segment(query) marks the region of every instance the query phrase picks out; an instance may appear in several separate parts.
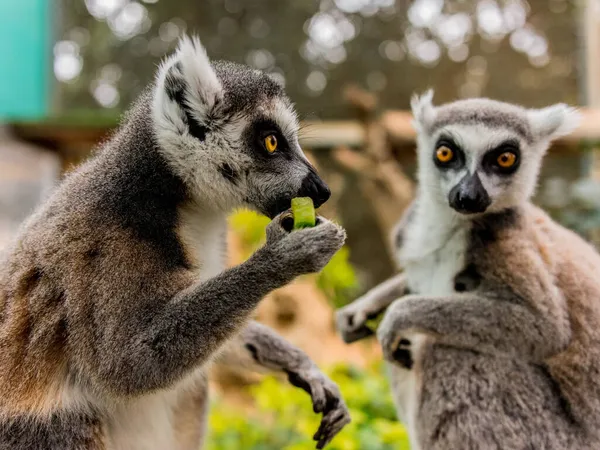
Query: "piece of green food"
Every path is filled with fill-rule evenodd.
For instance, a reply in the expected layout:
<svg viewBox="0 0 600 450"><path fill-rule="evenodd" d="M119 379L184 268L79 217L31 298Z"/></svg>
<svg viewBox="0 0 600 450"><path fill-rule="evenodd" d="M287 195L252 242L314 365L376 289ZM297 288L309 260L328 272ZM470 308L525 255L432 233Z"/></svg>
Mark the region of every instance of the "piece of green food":
<svg viewBox="0 0 600 450"><path fill-rule="evenodd" d="M314 227L316 222L316 217L314 205L312 199L308 197L298 197L291 200L291 205L294 221L294 229L298 229L310 227Z"/></svg>
<svg viewBox="0 0 600 450"><path fill-rule="evenodd" d="M383 319L383 313L375 318L374 318L367 320L365 324L370 330L374 332L378 329L379 325Z"/></svg>

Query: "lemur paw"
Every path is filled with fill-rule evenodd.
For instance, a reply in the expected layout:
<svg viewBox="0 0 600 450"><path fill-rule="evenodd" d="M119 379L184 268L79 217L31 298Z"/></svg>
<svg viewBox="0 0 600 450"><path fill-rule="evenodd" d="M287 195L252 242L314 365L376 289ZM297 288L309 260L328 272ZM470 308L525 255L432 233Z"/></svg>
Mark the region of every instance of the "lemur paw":
<svg viewBox="0 0 600 450"><path fill-rule="evenodd" d="M342 398L337 385L323 374L316 366L312 366L311 368L297 372L289 372L288 375L290 383L301 388L310 394L312 399L314 412L323 414L320 426L313 438L317 443L317 449L323 449L343 427L351 421L349 411Z"/></svg>
<svg viewBox="0 0 600 450"><path fill-rule="evenodd" d="M336 316L336 326L341 335L342 339L347 343L351 343L372 335L375 333L365 325L367 321L374 318L378 315L379 311L374 311L369 307L372 302L368 297L362 297L352 303L337 311Z"/></svg>
<svg viewBox="0 0 600 450"><path fill-rule="evenodd" d="M298 275L318 272L322 270L336 252L341 248L345 241L346 233L340 226L320 216L317 217L317 224L313 227L292 231L289 212L285 212L276 217L267 228L267 245L275 253L276 257L284 261L286 265Z"/></svg>
<svg viewBox="0 0 600 450"><path fill-rule="evenodd" d="M411 369L413 365L412 344L412 333L404 325L404 313L400 299L387 311L377 331L377 337L381 345L384 357L387 361L398 364L407 369Z"/></svg>

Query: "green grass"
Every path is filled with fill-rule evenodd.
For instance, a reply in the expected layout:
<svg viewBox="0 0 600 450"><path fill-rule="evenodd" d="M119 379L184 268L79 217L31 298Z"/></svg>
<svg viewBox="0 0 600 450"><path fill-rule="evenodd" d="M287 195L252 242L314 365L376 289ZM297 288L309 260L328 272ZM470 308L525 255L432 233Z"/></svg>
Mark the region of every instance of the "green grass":
<svg viewBox="0 0 600 450"><path fill-rule="evenodd" d="M313 413L309 396L303 391L275 378L270 377L251 389L256 405L256 410L249 416L218 399L214 402L210 417L210 432L206 447L208 450L304 450L316 447L311 438L318 427L320 416ZM409 442L406 430L397 420L388 384L381 364L377 363L365 369L344 365L335 366L328 372L332 379L337 382L351 413L352 421L332 442L327 448L331 450L409 450Z"/></svg>

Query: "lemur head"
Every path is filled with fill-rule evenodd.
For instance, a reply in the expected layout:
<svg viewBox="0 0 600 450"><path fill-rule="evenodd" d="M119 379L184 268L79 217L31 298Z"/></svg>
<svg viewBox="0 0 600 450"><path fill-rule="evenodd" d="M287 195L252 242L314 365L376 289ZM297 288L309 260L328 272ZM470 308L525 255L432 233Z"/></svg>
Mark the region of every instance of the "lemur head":
<svg viewBox="0 0 600 450"><path fill-rule="evenodd" d="M185 37L180 41L177 51L161 64L154 88L152 111L154 128L159 147L178 175L182 177L194 197L208 207L226 211L236 207L247 206L271 217L288 208L293 197L302 196L311 197L317 208L329 198L330 191L303 154L298 142L298 120L293 106L279 83L268 75L252 68L230 62L211 62L199 40Z"/></svg>
<svg viewBox="0 0 600 450"><path fill-rule="evenodd" d="M421 97L414 96L411 104L418 136L418 159L420 188L427 191L441 203L448 205L462 215L480 214L509 208L530 199L535 189L542 159L552 140L572 131L579 121L579 113L562 103L542 109L526 109L515 105L482 98L462 100L436 107L432 103L433 92L429 91Z"/></svg>

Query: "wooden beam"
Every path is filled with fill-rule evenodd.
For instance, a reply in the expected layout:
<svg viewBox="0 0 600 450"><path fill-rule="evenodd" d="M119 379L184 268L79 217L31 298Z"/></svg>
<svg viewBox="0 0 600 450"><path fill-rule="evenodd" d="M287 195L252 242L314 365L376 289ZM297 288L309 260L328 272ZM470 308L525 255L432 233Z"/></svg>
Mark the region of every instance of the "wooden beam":
<svg viewBox="0 0 600 450"><path fill-rule="evenodd" d="M112 127L85 127L27 124L16 124L11 127L15 134L24 140L36 142L55 149L79 147L85 152L85 147L95 145L109 135ZM300 138L300 145L310 149L329 149L344 146L355 148L365 147L367 132L365 126L358 121L348 120L346 121L307 121L302 123ZM394 144L414 145L416 134L411 124L412 116L409 111L391 110L382 114L379 119L387 138ZM600 141L600 109L582 108L583 119L581 125L574 133L560 140L558 144L571 145L582 140Z"/></svg>
<svg viewBox="0 0 600 450"><path fill-rule="evenodd" d="M587 105L596 108L600 108L600 0L587 0L584 10L585 56L585 64L586 68L585 75L585 85Z"/></svg>
<svg viewBox="0 0 600 450"><path fill-rule="evenodd" d="M357 121L335 121L317 122L307 121L302 123L300 135L300 144L307 147L316 149L321 148L331 148L339 146L349 146L354 147L363 145L365 140L365 130L361 123Z"/></svg>

